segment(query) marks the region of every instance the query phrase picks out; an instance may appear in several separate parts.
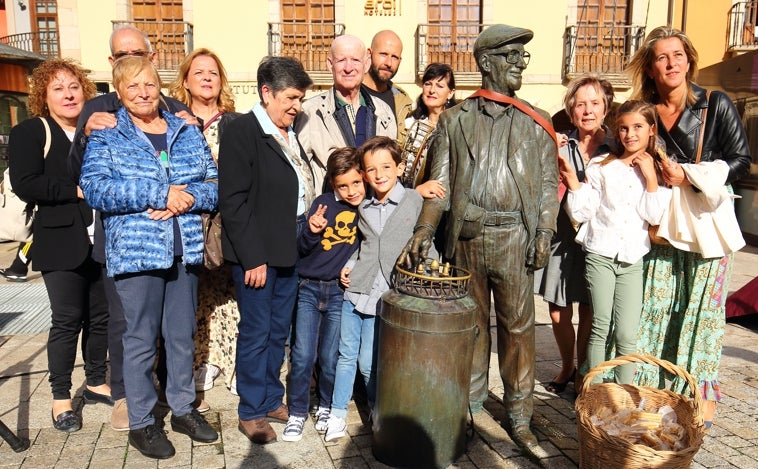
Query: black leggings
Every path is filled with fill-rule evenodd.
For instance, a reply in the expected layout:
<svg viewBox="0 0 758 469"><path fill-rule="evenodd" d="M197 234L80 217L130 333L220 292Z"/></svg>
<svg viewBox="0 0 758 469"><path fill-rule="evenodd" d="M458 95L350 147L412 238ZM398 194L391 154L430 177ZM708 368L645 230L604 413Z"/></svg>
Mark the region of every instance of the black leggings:
<svg viewBox="0 0 758 469"><path fill-rule="evenodd" d="M93 387L106 383L108 336L108 311L100 265L88 257L86 261L74 270L62 271L44 271L42 275L49 297L52 313L52 322L47 345L49 377L54 399L70 399L71 377L76 357L76 347L80 332L82 332L82 353L85 365L86 384Z"/></svg>

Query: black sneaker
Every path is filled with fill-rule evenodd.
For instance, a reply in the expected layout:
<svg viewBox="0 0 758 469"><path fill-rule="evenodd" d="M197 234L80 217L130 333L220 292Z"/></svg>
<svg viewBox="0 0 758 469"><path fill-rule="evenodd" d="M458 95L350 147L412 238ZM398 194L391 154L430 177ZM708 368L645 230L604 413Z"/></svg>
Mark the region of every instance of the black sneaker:
<svg viewBox="0 0 758 469"><path fill-rule="evenodd" d="M201 414L197 410L193 409L190 413L180 416L171 415L171 426L174 431L188 436L195 441L205 443L210 443L218 440L218 433L212 428Z"/></svg>
<svg viewBox="0 0 758 469"><path fill-rule="evenodd" d="M27 282L27 275L14 272L9 269L0 269L0 276L5 277L8 281L13 282Z"/></svg>
<svg viewBox="0 0 758 469"><path fill-rule="evenodd" d="M155 424L136 430L129 430L129 443L146 457L156 459L167 459L175 456L175 450L172 444L168 439L165 432Z"/></svg>

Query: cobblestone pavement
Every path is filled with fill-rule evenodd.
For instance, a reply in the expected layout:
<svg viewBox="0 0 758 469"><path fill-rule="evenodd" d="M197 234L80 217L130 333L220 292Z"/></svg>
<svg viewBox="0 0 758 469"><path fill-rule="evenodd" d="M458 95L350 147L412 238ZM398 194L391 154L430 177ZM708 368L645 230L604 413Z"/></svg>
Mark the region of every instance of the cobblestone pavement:
<svg viewBox="0 0 758 469"><path fill-rule="evenodd" d="M0 419L15 432L31 441L31 448L19 453L14 453L6 442L0 442L0 468L149 468L154 467L191 468L387 468L372 456L370 429L362 423L360 414L352 404L348 416L349 437L328 443L316 432L312 422L306 425L303 439L296 443L278 442L264 446L253 445L237 430L236 397L219 384L203 396L213 406L207 418L222 434L215 444L194 444L184 435L168 432L177 450L176 457L160 462L145 458L127 445L127 433L113 431L108 424L111 408L101 404L85 406L81 400L85 381L80 359L73 375L76 409L83 417L84 425L81 431L66 435L53 429L50 412L50 391L46 367L46 333L5 335L0 328ZM537 299L537 377L534 428L540 440L539 448L529 455L522 454L500 425L504 410L499 398L502 394L502 384L497 373L496 355L492 356L490 398L485 404L485 411L473 416L474 431L464 455L449 467L470 468L573 468L578 464L578 439L573 405L575 394L568 391L559 396L548 393L540 383L549 381L559 369L559 358L545 304ZM718 407L714 426L695 458L693 468L758 468L758 314L728 322L720 374L723 402ZM735 290L758 274L758 248L747 248L738 254L731 289ZM0 243L0 267L7 265L15 251L13 246ZM34 272L26 286L41 282L39 274ZM283 430L284 424L272 423L279 435ZM0 280L0 293L9 285ZM13 314L0 309L0 315Z"/></svg>

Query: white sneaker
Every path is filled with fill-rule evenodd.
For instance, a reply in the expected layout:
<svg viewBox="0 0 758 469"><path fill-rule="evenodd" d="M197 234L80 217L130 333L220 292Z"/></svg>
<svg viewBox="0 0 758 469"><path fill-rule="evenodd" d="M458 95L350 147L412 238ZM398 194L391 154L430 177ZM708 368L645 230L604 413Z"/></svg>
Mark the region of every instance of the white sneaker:
<svg viewBox="0 0 758 469"><path fill-rule="evenodd" d="M327 421L327 427L325 437L325 441L329 441L337 439L346 436L346 423L344 418L338 417L334 415L330 415Z"/></svg>
<svg viewBox="0 0 758 469"><path fill-rule="evenodd" d="M295 442L300 441L302 437L305 419L305 417L290 416L288 420L282 435L282 441Z"/></svg>
<svg viewBox="0 0 758 469"><path fill-rule="evenodd" d="M220 375L221 369L207 362L194 371L194 378L196 391L206 391L213 388L215 379Z"/></svg>
<svg viewBox="0 0 758 469"><path fill-rule="evenodd" d="M315 413L316 420L315 427L316 431L320 433L324 433L327 429L327 424L330 414L330 408L321 407L319 406Z"/></svg>

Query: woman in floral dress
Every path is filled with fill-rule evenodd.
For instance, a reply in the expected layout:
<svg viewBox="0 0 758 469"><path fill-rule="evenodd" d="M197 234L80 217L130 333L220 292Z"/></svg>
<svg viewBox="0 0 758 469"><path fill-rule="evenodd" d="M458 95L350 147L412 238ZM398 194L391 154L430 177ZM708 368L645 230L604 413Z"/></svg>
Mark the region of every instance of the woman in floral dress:
<svg viewBox="0 0 758 469"><path fill-rule="evenodd" d="M239 315L229 265L223 265L215 270L202 269L198 288L197 331L195 338L194 376L197 390L204 391L212 388L216 378L223 372L225 385L233 391L237 329ZM171 95L186 104L203 123L203 133L217 163L220 134L225 124L238 115L234 110L234 101L224 68L216 54L208 49L201 48L195 50L185 58L175 79L170 86Z"/></svg>

